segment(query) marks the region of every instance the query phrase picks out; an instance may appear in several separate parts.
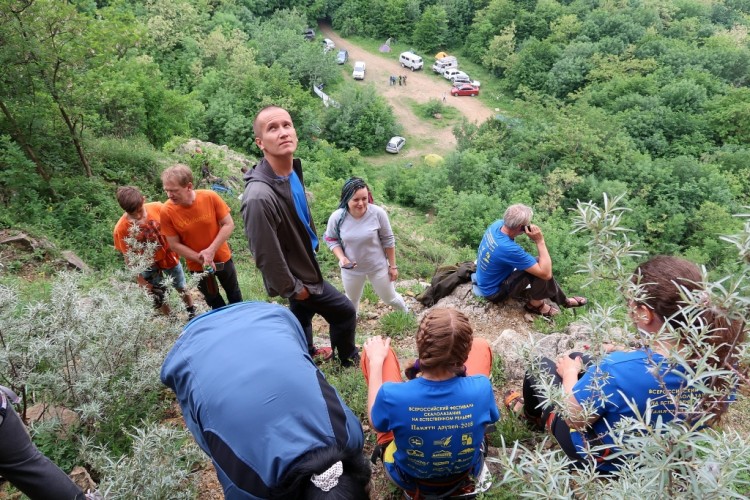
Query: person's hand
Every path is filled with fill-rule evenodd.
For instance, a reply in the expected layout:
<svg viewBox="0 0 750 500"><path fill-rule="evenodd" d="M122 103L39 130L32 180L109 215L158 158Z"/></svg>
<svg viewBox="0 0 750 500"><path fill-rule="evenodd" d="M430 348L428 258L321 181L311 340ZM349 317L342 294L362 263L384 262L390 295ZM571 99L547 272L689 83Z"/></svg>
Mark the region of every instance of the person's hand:
<svg viewBox="0 0 750 500"><path fill-rule="evenodd" d="M583 367L581 356L577 356L574 360L567 355L558 357L556 365L558 375L562 378L573 377L577 378Z"/></svg>
<svg viewBox="0 0 750 500"><path fill-rule="evenodd" d="M528 227L529 229L525 233L530 239L536 243L543 241L543 234L540 227L536 225L529 225Z"/></svg>
<svg viewBox="0 0 750 500"><path fill-rule="evenodd" d="M380 335L371 337L364 342L363 349L370 364L377 366L383 364L389 352L391 339L387 336L384 340Z"/></svg>
<svg viewBox="0 0 750 500"><path fill-rule="evenodd" d="M214 261L215 252L212 249L208 248L201 251L198 255L200 260L198 261L204 266L210 266L215 272L216 268Z"/></svg>
<svg viewBox="0 0 750 500"><path fill-rule="evenodd" d="M339 261L340 268L347 269L351 269L356 266L356 263L354 263L347 258L349 257L343 256Z"/></svg>
<svg viewBox="0 0 750 500"><path fill-rule="evenodd" d="M394 267L389 267L389 272L388 270L389 277L391 282L396 281L399 275L398 270L398 269Z"/></svg>
<svg viewBox="0 0 750 500"><path fill-rule="evenodd" d="M294 296L295 300L302 301L307 300L310 296L310 294L308 290L304 285L302 289L302 290Z"/></svg>

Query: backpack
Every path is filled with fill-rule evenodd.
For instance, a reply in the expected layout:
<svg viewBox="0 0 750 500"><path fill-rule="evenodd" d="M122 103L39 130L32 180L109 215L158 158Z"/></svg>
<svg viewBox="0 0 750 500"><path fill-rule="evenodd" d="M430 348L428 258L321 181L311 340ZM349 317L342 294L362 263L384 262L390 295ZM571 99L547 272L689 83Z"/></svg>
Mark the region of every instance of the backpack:
<svg viewBox="0 0 750 500"><path fill-rule="evenodd" d="M431 284L423 293L415 298L426 307L431 307L442 298L450 295L457 286L463 283L470 282L472 274L476 272L476 264L472 261L467 261L459 264L438 267L431 281Z"/></svg>

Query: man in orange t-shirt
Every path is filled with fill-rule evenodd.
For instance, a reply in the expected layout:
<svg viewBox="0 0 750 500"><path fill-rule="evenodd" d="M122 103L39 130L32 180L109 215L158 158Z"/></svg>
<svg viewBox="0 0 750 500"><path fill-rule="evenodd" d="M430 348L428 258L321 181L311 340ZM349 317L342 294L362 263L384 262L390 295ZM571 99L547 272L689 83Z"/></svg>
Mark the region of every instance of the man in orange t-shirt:
<svg viewBox="0 0 750 500"><path fill-rule="evenodd" d="M187 165L175 164L164 171L161 176L164 189L169 198L162 209L161 218L161 231L175 252L186 259L188 270L195 273L209 271L200 281L198 287L212 310L227 305L216 286L216 277L224 288L229 304L243 301L231 253L227 241L234 228L234 223L227 205L218 194L209 190L193 190L193 173Z"/></svg>
<svg viewBox="0 0 750 500"><path fill-rule="evenodd" d="M194 316L195 310L191 296L187 290L184 273L177 254L169 248L169 244L160 231L160 215L163 204L159 202L145 203L145 198L137 187L130 186L119 187L116 194L119 205L125 212L118 221L113 231L114 247L126 257L131 248L126 240L131 234L140 244L155 244L151 265L137 276L138 283L148 289L153 296L155 306L165 314L170 314L169 305L163 301L166 290L163 280L164 275L169 276L175 289L179 292L190 317ZM131 229L135 224L136 230L131 233Z"/></svg>

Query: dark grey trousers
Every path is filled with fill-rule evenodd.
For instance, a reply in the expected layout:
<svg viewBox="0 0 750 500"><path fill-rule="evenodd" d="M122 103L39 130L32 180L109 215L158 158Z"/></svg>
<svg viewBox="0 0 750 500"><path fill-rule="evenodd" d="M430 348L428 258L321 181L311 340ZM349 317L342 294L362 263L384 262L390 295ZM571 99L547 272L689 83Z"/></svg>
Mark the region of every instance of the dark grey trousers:
<svg viewBox="0 0 750 500"><path fill-rule="evenodd" d="M486 297L487 300L494 303L498 303L510 298L525 300L531 299L536 300L550 299L553 302L561 306L565 306L567 298L565 294L556 281L554 277L549 280L543 280L525 271L520 270L516 270L504 280L499 289L495 294Z"/></svg>
<svg viewBox="0 0 750 500"><path fill-rule="evenodd" d="M7 405L5 418L0 426L0 475L33 500L85 500L85 495L64 472L41 453L32 443L20 418L10 404Z"/></svg>

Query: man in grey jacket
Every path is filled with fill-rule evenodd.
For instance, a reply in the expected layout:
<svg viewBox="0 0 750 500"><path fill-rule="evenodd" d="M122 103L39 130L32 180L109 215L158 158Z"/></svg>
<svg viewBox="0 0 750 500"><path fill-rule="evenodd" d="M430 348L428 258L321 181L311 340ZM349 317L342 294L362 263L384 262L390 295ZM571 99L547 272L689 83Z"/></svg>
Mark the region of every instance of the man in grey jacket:
<svg viewBox="0 0 750 500"><path fill-rule="evenodd" d="M343 366L358 365L359 354L354 342L356 323L356 311L350 300L329 283L324 280L315 256L318 248L318 238L305 194L301 161L293 158L298 141L290 113L274 105L262 109L257 115L253 124L256 143L265 156L245 177L246 186L242 201L242 214L251 252L263 277L265 288L270 296L281 296L289 299L291 311L299 321L304 331L311 355L320 354L313 345L312 318L317 312L329 322L332 348L336 350Z"/></svg>

